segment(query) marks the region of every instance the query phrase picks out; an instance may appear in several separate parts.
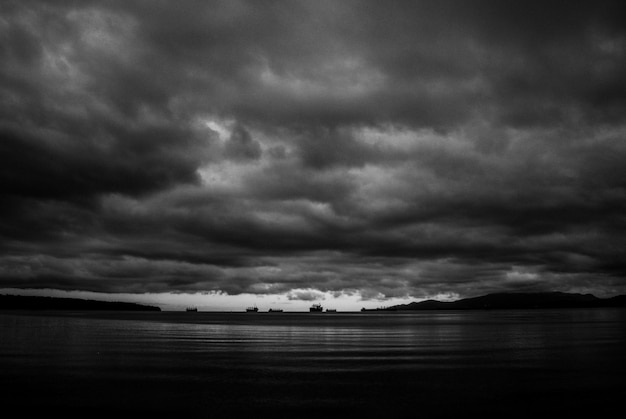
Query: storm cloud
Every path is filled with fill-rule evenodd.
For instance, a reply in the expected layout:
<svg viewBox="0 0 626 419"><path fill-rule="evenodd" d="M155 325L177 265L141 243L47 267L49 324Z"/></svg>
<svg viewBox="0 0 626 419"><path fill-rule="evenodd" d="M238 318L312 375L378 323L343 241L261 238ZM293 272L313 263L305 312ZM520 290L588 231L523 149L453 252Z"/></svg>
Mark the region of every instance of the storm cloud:
<svg viewBox="0 0 626 419"><path fill-rule="evenodd" d="M277 295L308 301L328 293L374 298L421 298L444 294L468 297L496 291L559 290L609 296L626 292L626 11L620 1L529 2L473 1L314 1L50 2L25 0L0 4L0 288L79 290L120 293L175 292Z"/></svg>

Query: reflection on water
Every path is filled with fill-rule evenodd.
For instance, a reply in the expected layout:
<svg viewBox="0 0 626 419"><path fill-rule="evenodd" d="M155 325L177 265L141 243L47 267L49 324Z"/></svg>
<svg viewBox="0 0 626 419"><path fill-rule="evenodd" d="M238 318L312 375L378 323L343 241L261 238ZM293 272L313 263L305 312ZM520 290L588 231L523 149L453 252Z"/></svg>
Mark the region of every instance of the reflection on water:
<svg viewBox="0 0 626 419"><path fill-rule="evenodd" d="M0 313L0 382L11 404L72 414L88 410L105 413L131 412L206 417L210 412L231 415L265 411L304 415L344 416L348 412L374 416L399 417L416 409L437 416L471 412L519 417L533 413L541 405L542 412L571 413L608 411L625 394L622 388L626 370L623 354L626 343L626 311L620 309L388 313L358 313L325 315L302 313L265 314L231 313L21 313Z"/></svg>

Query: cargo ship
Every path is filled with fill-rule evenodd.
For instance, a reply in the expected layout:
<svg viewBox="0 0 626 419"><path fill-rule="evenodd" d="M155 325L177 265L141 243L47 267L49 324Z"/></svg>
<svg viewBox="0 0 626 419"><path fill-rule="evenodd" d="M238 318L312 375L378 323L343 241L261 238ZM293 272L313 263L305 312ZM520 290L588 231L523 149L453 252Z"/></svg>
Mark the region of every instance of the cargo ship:
<svg viewBox="0 0 626 419"><path fill-rule="evenodd" d="M310 312L323 312L323 306L322 308L321 304L313 304L310 308Z"/></svg>
<svg viewBox="0 0 626 419"><path fill-rule="evenodd" d="M383 311L396 311L396 308L390 307L380 307L376 308L363 308L362 307L361 312Z"/></svg>
<svg viewBox="0 0 626 419"><path fill-rule="evenodd" d="M258 308L255 306L251 306L246 308L246 312L258 312Z"/></svg>

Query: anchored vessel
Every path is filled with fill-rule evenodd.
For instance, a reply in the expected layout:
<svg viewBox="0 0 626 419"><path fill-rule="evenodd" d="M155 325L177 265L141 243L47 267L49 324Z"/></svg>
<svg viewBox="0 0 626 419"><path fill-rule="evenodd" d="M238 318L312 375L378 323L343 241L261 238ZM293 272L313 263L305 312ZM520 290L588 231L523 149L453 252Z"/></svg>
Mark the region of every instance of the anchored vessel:
<svg viewBox="0 0 626 419"><path fill-rule="evenodd" d="M270 308L268 312L272 313L276 313L283 312L283 310L281 309L274 309Z"/></svg>
<svg viewBox="0 0 626 419"><path fill-rule="evenodd" d="M322 308L321 304L313 304L310 308L310 312L322 312L323 310L323 306Z"/></svg>
<svg viewBox="0 0 626 419"><path fill-rule="evenodd" d="M246 307L246 312L258 312L258 308L256 306Z"/></svg>
<svg viewBox="0 0 626 419"><path fill-rule="evenodd" d="M392 307L391 308L387 307L380 307L376 308L363 308L362 307L361 312L378 311L396 311L396 309Z"/></svg>
<svg viewBox="0 0 626 419"><path fill-rule="evenodd" d="M186 310L188 312L196 312L198 311L197 307L187 307Z"/></svg>
<svg viewBox="0 0 626 419"><path fill-rule="evenodd" d="M326 312L329 313L335 313L338 311L335 309L326 309Z"/></svg>

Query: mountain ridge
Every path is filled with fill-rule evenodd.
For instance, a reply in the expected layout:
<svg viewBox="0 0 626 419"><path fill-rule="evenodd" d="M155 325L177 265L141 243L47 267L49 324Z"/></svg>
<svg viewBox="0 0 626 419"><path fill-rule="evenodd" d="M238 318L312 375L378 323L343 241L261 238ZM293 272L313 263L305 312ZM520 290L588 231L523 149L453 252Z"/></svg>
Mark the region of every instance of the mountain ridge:
<svg viewBox="0 0 626 419"><path fill-rule="evenodd" d="M127 302L104 301L73 298L38 296L0 295L0 310L94 310L117 311L161 311L160 307Z"/></svg>
<svg viewBox="0 0 626 419"><path fill-rule="evenodd" d="M434 300L427 300L391 306L385 309L391 311L422 310L465 310L488 309L555 308L582 308L605 307L626 307L626 295L621 295L609 298L599 298L591 294L586 294L554 292L520 293L508 292L487 294L482 296L466 298L450 302Z"/></svg>

